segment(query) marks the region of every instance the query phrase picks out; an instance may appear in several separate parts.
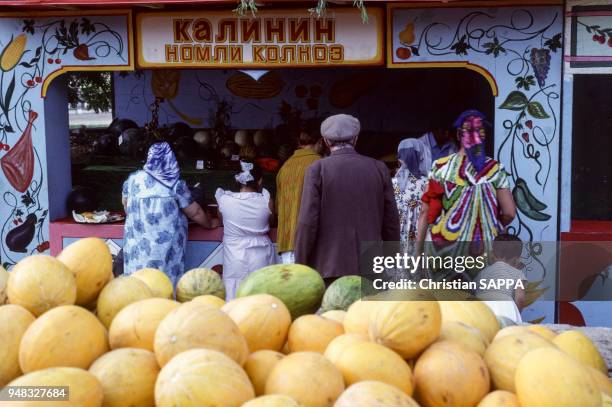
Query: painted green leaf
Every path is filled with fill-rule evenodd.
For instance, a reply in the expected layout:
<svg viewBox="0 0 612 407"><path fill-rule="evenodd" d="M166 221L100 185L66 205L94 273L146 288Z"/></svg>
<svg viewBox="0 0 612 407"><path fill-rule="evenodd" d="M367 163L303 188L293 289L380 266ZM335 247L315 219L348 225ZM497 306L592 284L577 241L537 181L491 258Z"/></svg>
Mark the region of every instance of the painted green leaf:
<svg viewBox="0 0 612 407"><path fill-rule="evenodd" d="M533 101L528 104L527 109L528 113L535 118L540 119L546 119L550 117L543 107L540 103L536 101Z"/></svg>
<svg viewBox="0 0 612 407"><path fill-rule="evenodd" d="M519 111L523 109L527 106L529 102L527 96L523 92L517 91L512 91L508 96L505 101L501 104L500 109Z"/></svg>

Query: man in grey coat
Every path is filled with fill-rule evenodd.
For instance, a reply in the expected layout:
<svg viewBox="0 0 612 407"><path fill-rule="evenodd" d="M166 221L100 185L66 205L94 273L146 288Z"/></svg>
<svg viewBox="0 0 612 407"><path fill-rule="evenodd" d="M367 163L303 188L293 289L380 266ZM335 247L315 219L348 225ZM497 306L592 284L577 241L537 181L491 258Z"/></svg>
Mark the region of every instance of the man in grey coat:
<svg viewBox="0 0 612 407"><path fill-rule="evenodd" d="M306 173L304 184L296 234L295 253L296 263L309 265L319 271L328 284L334 280L345 275L356 275L360 273L359 266L360 242L400 241L399 217L390 176L384 163L357 153L354 148L360 131L360 122L352 116L341 114L327 118L321 125L321 133L331 152L330 156L311 164Z"/></svg>

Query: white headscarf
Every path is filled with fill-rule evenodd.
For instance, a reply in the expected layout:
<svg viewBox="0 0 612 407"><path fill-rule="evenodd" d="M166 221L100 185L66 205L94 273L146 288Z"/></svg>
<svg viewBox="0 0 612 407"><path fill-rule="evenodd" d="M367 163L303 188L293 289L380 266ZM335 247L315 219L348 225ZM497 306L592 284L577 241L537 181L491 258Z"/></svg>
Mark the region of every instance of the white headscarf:
<svg viewBox="0 0 612 407"><path fill-rule="evenodd" d="M401 166L396 175L398 185L401 191L405 190L408 184L410 176L414 176L416 179L423 178L428 176L429 168L427 167L426 146L420 140L412 138L401 140L398 149L398 158L401 162Z"/></svg>
<svg viewBox="0 0 612 407"><path fill-rule="evenodd" d="M242 172L236 175L235 176L236 181L242 185L247 185L249 182L254 181L254 178L250 171L254 168L253 164L248 162L240 161L240 164Z"/></svg>

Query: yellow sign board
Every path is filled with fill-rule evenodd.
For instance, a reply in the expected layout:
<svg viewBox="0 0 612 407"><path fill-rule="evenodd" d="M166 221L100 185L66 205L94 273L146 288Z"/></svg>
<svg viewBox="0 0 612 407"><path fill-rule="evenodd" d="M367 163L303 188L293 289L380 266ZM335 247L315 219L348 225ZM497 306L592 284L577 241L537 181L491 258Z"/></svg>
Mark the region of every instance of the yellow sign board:
<svg viewBox="0 0 612 407"><path fill-rule="evenodd" d="M363 24L359 11L352 8L328 10L325 16L317 18L300 9L259 11L255 17L239 18L231 12L186 12L139 13L136 20L138 44L138 65L142 67L244 67L358 65L380 65L384 63L383 46L383 34L384 12L379 8L369 8L369 21Z"/></svg>

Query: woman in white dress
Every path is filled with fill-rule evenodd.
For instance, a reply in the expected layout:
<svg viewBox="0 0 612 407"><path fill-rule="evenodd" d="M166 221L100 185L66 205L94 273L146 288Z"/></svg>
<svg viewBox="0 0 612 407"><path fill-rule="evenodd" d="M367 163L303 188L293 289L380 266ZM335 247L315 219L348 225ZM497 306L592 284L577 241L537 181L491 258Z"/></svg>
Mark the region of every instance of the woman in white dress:
<svg viewBox="0 0 612 407"><path fill-rule="evenodd" d="M262 170L254 163L241 161L241 172L234 177L239 187L239 192L228 191L218 188L215 195L224 229L223 244L223 278L226 290L227 301L235 298L236 292L242 280L249 274L258 269L275 263L275 251L273 244L268 235L271 221L274 215L273 209L274 205L269 193L266 189L262 189Z"/></svg>

